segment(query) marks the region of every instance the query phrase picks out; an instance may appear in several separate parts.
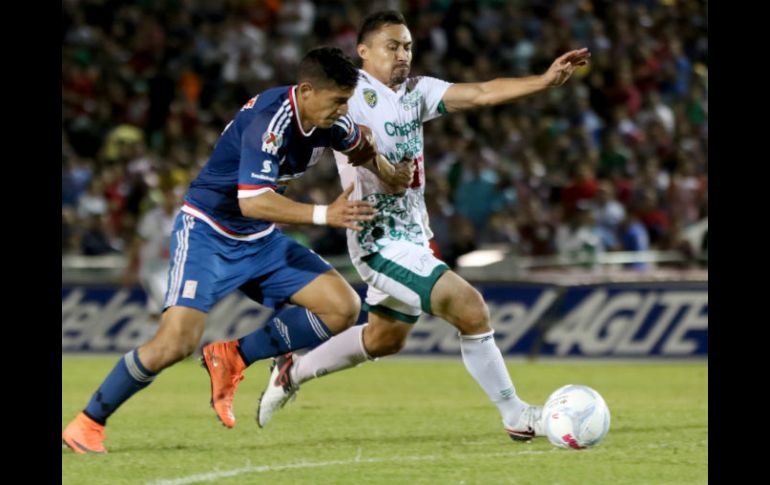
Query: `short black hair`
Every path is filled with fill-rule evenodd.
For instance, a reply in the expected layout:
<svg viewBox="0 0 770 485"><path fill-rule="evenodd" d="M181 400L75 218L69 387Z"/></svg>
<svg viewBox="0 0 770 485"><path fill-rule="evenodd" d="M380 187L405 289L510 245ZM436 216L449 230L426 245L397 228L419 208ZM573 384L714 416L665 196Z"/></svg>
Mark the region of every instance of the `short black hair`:
<svg viewBox="0 0 770 485"><path fill-rule="evenodd" d="M299 66L298 82L307 81L320 86L327 85L331 82L342 88L355 88L359 74L357 69L353 62L339 47L322 46L310 50L302 59Z"/></svg>
<svg viewBox="0 0 770 485"><path fill-rule="evenodd" d="M358 34L357 44L363 43L369 34L376 31L385 25L393 24L398 25L406 25L406 21L404 17L400 12L393 10L373 12L365 18Z"/></svg>

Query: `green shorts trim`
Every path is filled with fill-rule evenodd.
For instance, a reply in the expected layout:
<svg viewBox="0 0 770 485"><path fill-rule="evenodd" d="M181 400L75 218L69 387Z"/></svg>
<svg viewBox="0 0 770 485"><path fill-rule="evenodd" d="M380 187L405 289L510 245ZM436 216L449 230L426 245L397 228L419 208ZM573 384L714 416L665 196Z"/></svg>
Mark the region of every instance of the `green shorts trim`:
<svg viewBox="0 0 770 485"><path fill-rule="evenodd" d="M450 269L447 265L443 263L435 267L429 276L422 276L395 262L384 257L378 253L373 253L362 258L362 259L370 268L379 273L383 274L407 287L419 295L421 303L421 309L427 313L432 314L430 299L431 292L436 282L443 273Z"/></svg>
<svg viewBox="0 0 770 485"><path fill-rule="evenodd" d="M364 302L362 305L362 310L375 313L387 317L393 318L408 324L414 324L419 319L419 315L410 315L392 309L383 305L376 305L372 306Z"/></svg>

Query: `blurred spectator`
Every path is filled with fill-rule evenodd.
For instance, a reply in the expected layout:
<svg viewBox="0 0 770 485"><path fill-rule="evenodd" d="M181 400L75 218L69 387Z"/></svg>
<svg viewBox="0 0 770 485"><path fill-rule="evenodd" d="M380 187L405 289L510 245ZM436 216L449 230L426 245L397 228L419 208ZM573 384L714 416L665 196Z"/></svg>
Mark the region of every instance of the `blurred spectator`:
<svg viewBox="0 0 770 485"><path fill-rule="evenodd" d="M465 178L459 185L454 194L454 202L457 213L466 218L473 224L475 232L479 233L485 227L490 216L494 211L503 207L505 203L503 195L498 189L499 178L496 172L489 168L485 168L480 156L471 154L473 158L465 163L469 169Z"/></svg>
<svg viewBox="0 0 770 485"><path fill-rule="evenodd" d="M705 181L703 177L699 176L695 173L695 163L691 155L687 153L681 153L681 157L674 173L671 177L668 189L668 207L672 218L679 220L686 225L692 224L698 220L701 203L705 190Z"/></svg>
<svg viewBox="0 0 770 485"><path fill-rule="evenodd" d="M625 208L620 202L615 199L615 187L609 180L600 180L598 186L595 199L593 206L593 217L596 224L596 229L600 237L603 249L610 251L620 249L620 243L618 239L618 233L620 225L624 220L626 216Z"/></svg>
<svg viewBox="0 0 770 485"><path fill-rule="evenodd" d="M598 184L593 169L588 163L582 162L573 167L571 182L561 190L561 199L564 210L565 217L569 219L576 211L579 203L592 199L597 192Z"/></svg>
<svg viewBox="0 0 770 485"><path fill-rule="evenodd" d="M638 214L641 221L645 226L650 237L651 246L656 247L663 242L668 235L670 228L670 220L668 214L659 206L659 197L653 189L648 188L643 191Z"/></svg>
<svg viewBox="0 0 770 485"><path fill-rule="evenodd" d="M278 15L278 21L277 32L297 42L301 42L306 35L310 34L315 21L315 16L316 10L313 2L306 0L282 0Z"/></svg>
<svg viewBox="0 0 770 485"><path fill-rule="evenodd" d="M170 243L175 217L182 204L182 198L187 187L175 187L170 179L165 179L151 197L157 200L156 206L143 213L137 224L136 235L129 249L129 263L124 280L124 284L134 284L140 282L147 295L147 305L148 313L155 319L159 319L163 306L168 278L168 272L170 257Z"/></svg>
<svg viewBox="0 0 770 485"><path fill-rule="evenodd" d="M478 246L473 225L468 219L462 216L456 214L449 218L450 231L453 236L447 252L443 253L444 259L450 267L455 267L458 258L462 255L477 249Z"/></svg>
<svg viewBox="0 0 770 485"><path fill-rule="evenodd" d="M519 214L517 224L517 231L519 235L519 244L518 249L521 255L538 256L550 255L555 253L555 239L556 229L552 221L548 217L547 213L542 207L540 200L535 198L522 199L519 209Z"/></svg>
<svg viewBox="0 0 770 485"><path fill-rule="evenodd" d="M518 245L520 239L517 226L517 220L513 211L509 210L500 210L493 213L489 218L489 222L481 234L479 238L482 244L492 244L505 243L513 245Z"/></svg>
<svg viewBox="0 0 770 485"><path fill-rule="evenodd" d="M62 207L74 207L78 206L81 195L85 192L90 184L93 175L91 165L89 161L76 159L77 158L64 157L62 171Z"/></svg>
<svg viewBox="0 0 770 485"><path fill-rule="evenodd" d="M641 223L635 211L630 211L620 227L620 233L621 249L625 251L641 252L650 250L650 243L648 231L644 224ZM649 263L644 262L628 263L626 267L641 271L650 267Z"/></svg>
<svg viewBox="0 0 770 485"><path fill-rule="evenodd" d="M603 251L600 236L596 228L590 205L587 201L581 201L577 205L574 212L567 218L567 222L559 225L556 230L556 246L558 253L572 261L585 260L587 265L593 265L597 254Z"/></svg>
<svg viewBox="0 0 770 485"><path fill-rule="evenodd" d="M91 180L85 193L80 196L77 206L77 216L83 220L87 220L94 216L101 218L107 215L108 211L108 203L104 193L104 185L101 178L96 178Z"/></svg>
<svg viewBox="0 0 770 485"><path fill-rule="evenodd" d="M80 249L84 255L96 256L116 252L116 249L110 243L109 238L101 218L97 215L91 215L84 219L85 224L80 239Z"/></svg>
<svg viewBox="0 0 770 485"><path fill-rule="evenodd" d="M654 122L659 122L669 136L674 134L675 130L675 120L673 110L662 101L660 94L657 90L651 90L645 94L643 101L642 110L639 114L638 119L641 126L645 128Z"/></svg>

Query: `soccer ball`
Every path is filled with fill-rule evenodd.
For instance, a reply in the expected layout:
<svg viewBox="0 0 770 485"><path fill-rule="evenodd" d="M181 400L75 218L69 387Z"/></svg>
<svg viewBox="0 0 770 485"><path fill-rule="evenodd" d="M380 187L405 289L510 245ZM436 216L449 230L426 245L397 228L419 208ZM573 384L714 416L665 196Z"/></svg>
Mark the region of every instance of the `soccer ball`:
<svg viewBox="0 0 770 485"><path fill-rule="evenodd" d="M597 445L606 437L610 426L610 412L604 400L598 392L586 386L570 384L557 389L550 395L543 409L542 419L545 432L550 442L558 447L580 449Z"/></svg>

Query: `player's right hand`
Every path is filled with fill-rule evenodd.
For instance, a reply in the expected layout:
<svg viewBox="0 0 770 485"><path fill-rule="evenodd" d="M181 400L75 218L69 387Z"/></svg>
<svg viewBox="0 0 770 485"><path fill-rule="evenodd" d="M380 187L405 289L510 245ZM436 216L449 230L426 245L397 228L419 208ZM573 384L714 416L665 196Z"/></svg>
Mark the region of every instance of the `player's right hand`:
<svg viewBox="0 0 770 485"><path fill-rule="evenodd" d="M567 52L555 60L546 72L542 76L545 81L547 86L555 87L563 85L572 75L576 68L587 65L591 55L587 48L582 48Z"/></svg>
<svg viewBox="0 0 770 485"><path fill-rule="evenodd" d="M383 155L377 154L376 163L379 178L385 183L390 191L394 193L402 192L408 188L412 181L414 176L415 164L413 159L405 159L397 164L391 164Z"/></svg>
<svg viewBox="0 0 770 485"><path fill-rule="evenodd" d="M327 225L335 227L350 229L359 232L362 228L358 223L372 220L375 216L376 212L369 202L360 200L352 201L348 199L354 188L354 184L351 184L339 195L335 201L328 206L327 213Z"/></svg>

